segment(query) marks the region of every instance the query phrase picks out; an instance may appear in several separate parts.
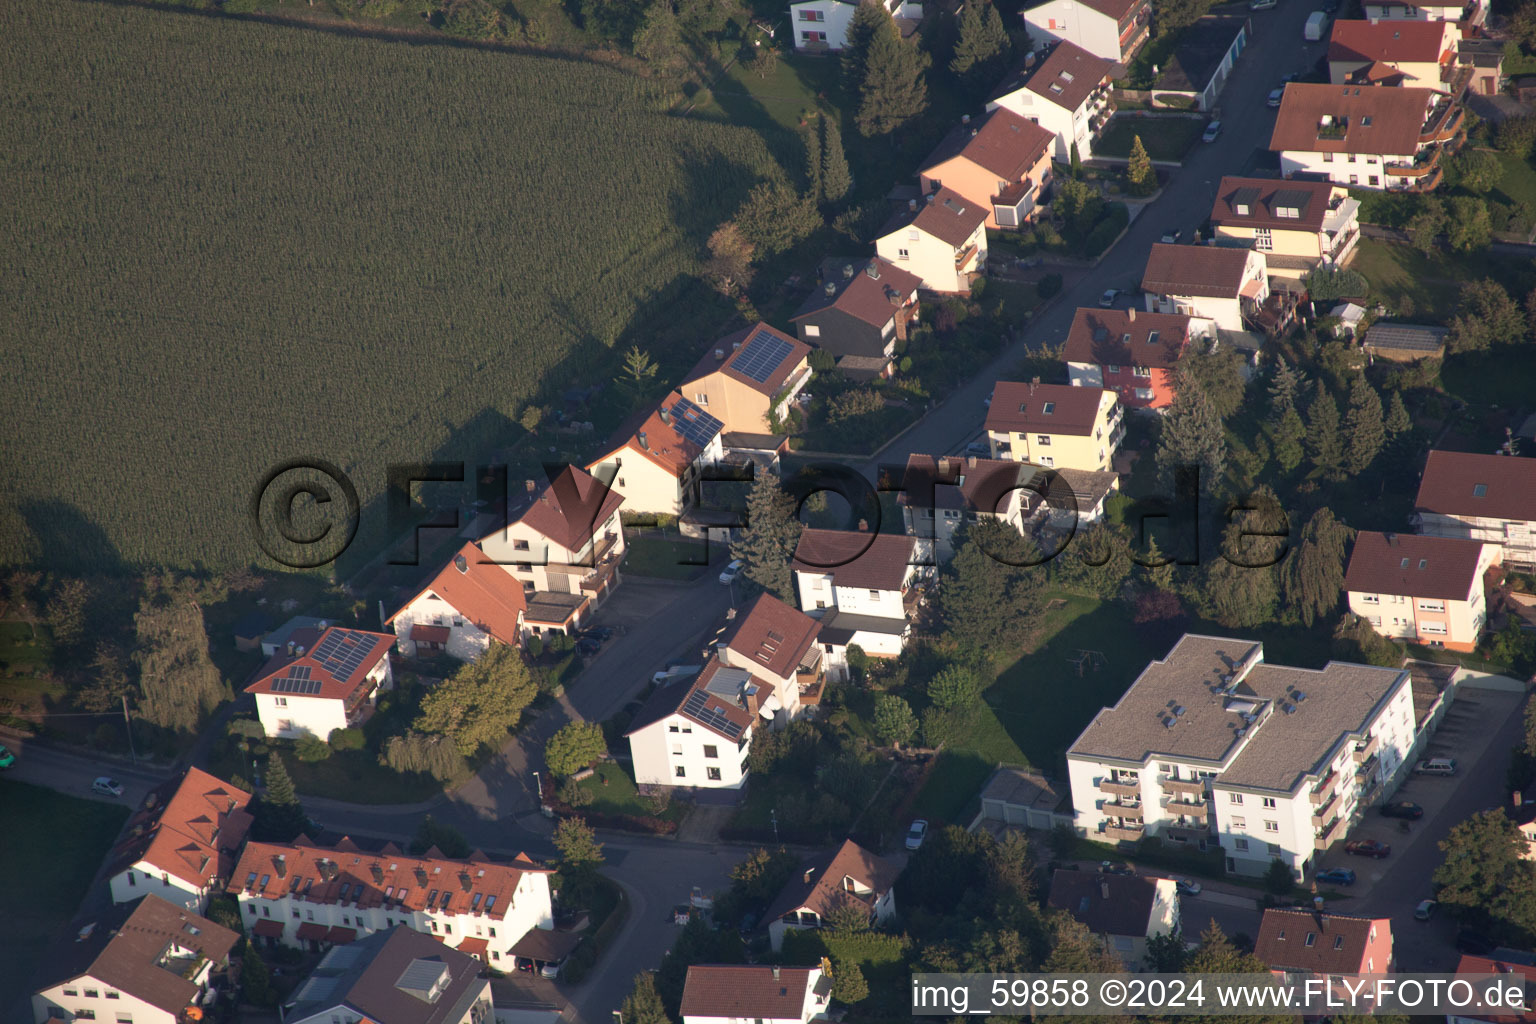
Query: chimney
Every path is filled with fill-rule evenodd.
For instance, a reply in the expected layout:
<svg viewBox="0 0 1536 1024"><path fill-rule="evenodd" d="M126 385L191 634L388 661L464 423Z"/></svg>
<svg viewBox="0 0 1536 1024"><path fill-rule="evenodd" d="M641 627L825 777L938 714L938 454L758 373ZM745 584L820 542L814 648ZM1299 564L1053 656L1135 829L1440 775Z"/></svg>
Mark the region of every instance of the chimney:
<svg viewBox="0 0 1536 1024"><path fill-rule="evenodd" d="M648 450L649 447L645 431L640 431L637 436L637 440L642 450Z"/></svg>
<svg viewBox="0 0 1536 1024"><path fill-rule="evenodd" d="M866 272L869 277L874 280L878 280L880 276L878 262L872 259L866 268Z"/></svg>
<svg viewBox="0 0 1536 1024"><path fill-rule="evenodd" d="M809 884L812 880L815 872L815 868L808 868L804 871L803 878L803 884Z"/></svg>
<svg viewBox="0 0 1536 1024"><path fill-rule="evenodd" d="M754 686L746 686L743 692L743 702L748 713L754 717L758 715L760 705L757 688Z"/></svg>
<svg viewBox="0 0 1536 1024"><path fill-rule="evenodd" d="M773 980L777 981L781 980L780 977L780 968L777 964L772 967Z"/></svg>
<svg viewBox="0 0 1536 1024"><path fill-rule="evenodd" d="M962 117L962 124L969 125L971 118L969 114L963 114Z"/></svg>
<svg viewBox="0 0 1536 1024"><path fill-rule="evenodd" d="M1134 322L1136 318L1136 312L1137 314L1136 308L1132 307L1127 310L1128 316L1128 321Z"/></svg>
<svg viewBox="0 0 1536 1024"><path fill-rule="evenodd" d="M671 418L669 411L663 407L658 410L659 418L663 424L670 424Z"/></svg>
<svg viewBox="0 0 1536 1024"><path fill-rule="evenodd" d="M286 877L286 859L285 854L278 854L275 859L275 868L276 876L280 879Z"/></svg>
<svg viewBox="0 0 1536 1024"><path fill-rule="evenodd" d="M854 274L854 265L850 263L848 264L844 264L842 268L842 275L845 280L850 280Z"/></svg>
<svg viewBox="0 0 1536 1024"><path fill-rule="evenodd" d="M723 348L716 348L714 351L714 358L718 361L722 361L725 355Z"/></svg>
<svg viewBox="0 0 1536 1024"><path fill-rule="evenodd" d="M537 482L533 479L525 479L525 488L527 493L531 494L535 492L537 488Z"/></svg>
<svg viewBox="0 0 1536 1024"><path fill-rule="evenodd" d="M977 456L972 455L967 457L967 464L968 468L975 468L977 463Z"/></svg>
<svg viewBox="0 0 1536 1024"><path fill-rule="evenodd" d="M869 529L869 525L867 519L860 519L858 523L858 531L863 532L867 532ZM1515 803L1518 807L1519 801L1519 794L1517 791Z"/></svg>
<svg viewBox="0 0 1536 1024"><path fill-rule="evenodd" d="M1523 800L1523 795L1521 790L1515 790L1512 794L1512 802L1515 807L1519 807L1522 806Z"/></svg>
<svg viewBox="0 0 1536 1024"><path fill-rule="evenodd" d="M1385 532L1383 535L1386 542L1389 546L1395 545L1396 536L1394 532Z"/></svg>
<svg viewBox="0 0 1536 1024"><path fill-rule="evenodd" d="M941 475L947 475L950 471L950 459L947 457L940 457L938 461L938 470Z"/></svg>
<svg viewBox="0 0 1536 1024"><path fill-rule="evenodd" d="M287 653L289 656L293 656L295 652L295 646L294 642L290 640L287 644Z"/></svg>
<svg viewBox="0 0 1536 1024"><path fill-rule="evenodd" d="M1102 898L1107 901L1110 899L1110 887L1107 879L1101 879L1100 886Z"/></svg>
<svg viewBox="0 0 1536 1024"><path fill-rule="evenodd" d="M978 129L972 128L970 132L971 137L976 137L978 133Z"/></svg>
<svg viewBox="0 0 1536 1024"><path fill-rule="evenodd" d="M833 297L836 292L836 286L834 282L828 281L824 286L824 292L827 297Z"/></svg>
<svg viewBox="0 0 1536 1024"><path fill-rule="evenodd" d="M915 212L918 207L918 203L916 199L909 199L908 204L909 212Z"/></svg>

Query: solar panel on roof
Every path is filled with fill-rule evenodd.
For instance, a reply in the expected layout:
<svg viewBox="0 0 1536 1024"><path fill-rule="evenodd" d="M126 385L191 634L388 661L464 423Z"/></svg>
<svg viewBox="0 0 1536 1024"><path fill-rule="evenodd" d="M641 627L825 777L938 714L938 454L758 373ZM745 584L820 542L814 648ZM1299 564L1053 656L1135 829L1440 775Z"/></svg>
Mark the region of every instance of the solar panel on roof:
<svg viewBox="0 0 1536 1024"><path fill-rule="evenodd" d="M319 680L306 677L296 677L289 675L272 680L271 687L272 692L303 694L314 694L320 692L321 684Z"/></svg>
<svg viewBox="0 0 1536 1024"><path fill-rule="evenodd" d="M733 369L759 383L764 383L783 362L793 348L788 341L761 330L751 335L731 363Z"/></svg>
<svg viewBox="0 0 1536 1024"><path fill-rule="evenodd" d="M358 669L373 647L348 631L331 631L310 656L322 665L329 674L338 679L347 679Z"/></svg>
<svg viewBox="0 0 1536 1024"><path fill-rule="evenodd" d="M741 734L742 728L718 709L709 705L709 696L705 690L697 690L689 695L682 708L683 713L730 738L735 739Z"/></svg>
<svg viewBox="0 0 1536 1024"><path fill-rule="evenodd" d="M675 404L672 410L673 428L686 440L703 449L721 429L723 424L720 420L705 412L688 400L684 399Z"/></svg>

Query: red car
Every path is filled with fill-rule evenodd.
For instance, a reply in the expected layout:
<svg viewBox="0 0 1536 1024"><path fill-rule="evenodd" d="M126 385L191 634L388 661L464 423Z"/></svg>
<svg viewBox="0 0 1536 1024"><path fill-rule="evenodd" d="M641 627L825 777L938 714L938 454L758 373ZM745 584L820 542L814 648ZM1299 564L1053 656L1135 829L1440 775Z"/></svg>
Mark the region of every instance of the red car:
<svg viewBox="0 0 1536 1024"><path fill-rule="evenodd" d="M1374 840L1349 841L1345 845L1345 850L1348 854L1366 856L1380 859L1389 856L1391 852L1390 845Z"/></svg>

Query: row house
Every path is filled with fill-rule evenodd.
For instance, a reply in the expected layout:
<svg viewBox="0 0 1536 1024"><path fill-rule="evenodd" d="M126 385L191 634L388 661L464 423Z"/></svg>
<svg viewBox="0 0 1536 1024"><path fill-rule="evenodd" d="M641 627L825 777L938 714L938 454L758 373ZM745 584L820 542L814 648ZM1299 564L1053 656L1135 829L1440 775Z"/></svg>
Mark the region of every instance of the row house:
<svg viewBox="0 0 1536 1024"><path fill-rule="evenodd" d="M1150 663L1113 708L1103 708L1067 751L1067 759L1077 832L1104 842L1134 843L1147 836L1196 849L1221 849L1228 873L1261 877L1277 858L1299 879L1345 832L1406 761L1414 746L1416 725L1409 672L1333 661L1320 670L1267 665L1257 641L1190 634L1181 638L1166 658Z"/></svg>
<svg viewBox="0 0 1536 1024"><path fill-rule="evenodd" d="M1412 518L1421 533L1434 536L1471 539L1499 547L1502 564L1513 568L1536 569L1536 459L1434 450L1429 453L1419 488Z"/></svg>
<svg viewBox="0 0 1536 1024"><path fill-rule="evenodd" d="M1484 581L1489 568L1500 563L1501 549L1496 545L1465 539L1363 531L1356 535L1344 582L1349 610L1367 621L1378 634L1430 646L1470 652L1488 623Z"/></svg>
<svg viewBox="0 0 1536 1024"><path fill-rule="evenodd" d="M907 535L815 529L802 530L791 564L801 609L820 623L816 641L826 656L829 673L836 679L845 678L847 648L854 644L871 657L894 658L904 650L921 595L917 587L916 540Z"/></svg>
<svg viewBox="0 0 1536 1024"><path fill-rule="evenodd" d="M851 259L828 259L821 264L818 285L791 318L802 341L833 355L836 367L851 379L870 379L892 375L896 344L906 339L910 328L920 317L918 294L922 279L882 257Z"/></svg>
<svg viewBox="0 0 1536 1024"><path fill-rule="evenodd" d="M808 53L823 53L843 50L847 44L847 33L852 23L857 4L848 0L803 0L789 5L789 17L793 32L793 45L797 50ZM923 18L923 5L905 0L879 0L897 22L898 27L904 36L910 36Z"/></svg>
<svg viewBox="0 0 1536 1024"><path fill-rule="evenodd" d="M1193 341L1215 336L1216 327L1211 320L1193 318L1187 313L1148 313L1135 310L1108 310L1082 307L1076 311L1063 351L1072 386L1114 392L1123 406L1134 409L1164 410L1173 403L1173 370Z"/></svg>
<svg viewBox="0 0 1536 1024"><path fill-rule="evenodd" d="M812 375L808 362L811 346L761 322L718 340L677 389L700 408L722 422L722 431L752 434L774 433L773 428Z"/></svg>
<svg viewBox="0 0 1536 1024"><path fill-rule="evenodd" d="M124 838L112 852L107 870L108 887L113 903L128 903L150 892L193 913L205 912L209 894L221 893L232 872L253 819L249 809L252 794L192 766L180 778L171 780L152 790L124 827Z"/></svg>
<svg viewBox="0 0 1536 1024"><path fill-rule="evenodd" d="M1070 162L1074 148L1082 161L1094 157L1094 143L1115 109L1110 96L1118 64L1113 60L1096 55L1071 42L1055 42L1042 58L1034 53L1027 55L1022 65L1016 67L987 100L987 110L1006 109L1054 134L1053 160L1065 164Z"/></svg>
<svg viewBox="0 0 1536 1024"><path fill-rule="evenodd" d="M733 609L726 627L716 645L716 656L724 665L746 670L763 688L761 712L781 726L798 717L807 709L819 705L824 689L826 664L821 647L816 642L821 622L764 592L755 598L742 614Z"/></svg>
<svg viewBox="0 0 1536 1024"><path fill-rule="evenodd" d="M985 421L992 458L1033 463L1047 468L1108 471L1124 435L1123 410L1116 392L1104 388L1039 383L1038 378L1030 382L997 381Z"/></svg>
<svg viewBox="0 0 1536 1024"><path fill-rule="evenodd" d="M1327 56L1330 82L1335 85L1370 83L1381 85L1439 89L1451 86L1457 74L1457 56L1462 33L1455 21L1389 21L1339 20L1333 24Z"/></svg>
<svg viewBox="0 0 1536 1024"><path fill-rule="evenodd" d="M781 952L784 936L791 931L821 928L840 906L851 905L867 910L870 925L881 925L896 914L895 883L901 871L901 865L870 852L851 840L845 840L836 850L822 853L806 860L779 892L763 917L773 951Z"/></svg>
<svg viewBox="0 0 1536 1024"><path fill-rule="evenodd" d="M644 416L637 427L621 427L617 436L622 439L585 469L624 495L626 507L633 512L680 516L697 504L702 474L707 465L719 463L723 456L723 421L675 390Z"/></svg>
<svg viewBox="0 0 1536 1024"><path fill-rule="evenodd" d="M808 1024L812 1021L828 1019L832 980L821 967L799 967L775 965L719 965L697 964L688 967L680 1007L683 1024L737 1024L745 1020L757 1024Z"/></svg>
<svg viewBox="0 0 1536 1024"><path fill-rule="evenodd" d="M922 289L940 293L969 293L972 282L984 275L987 257L986 225L992 209L985 203L977 204L966 199L952 189L941 188L919 199L910 200L907 210L897 212L879 232L875 245L878 257L894 264L918 278Z"/></svg>
<svg viewBox="0 0 1536 1024"><path fill-rule="evenodd" d="M1298 175L1354 187L1384 190L1431 191L1442 178L1441 159L1447 143L1457 143L1464 133L1463 109L1439 89L1293 82L1286 85L1269 147L1278 153L1283 177L1289 179Z"/></svg>
<svg viewBox="0 0 1536 1024"><path fill-rule="evenodd" d="M1148 876L1096 874L1078 870L1057 869L1052 873L1047 905L1065 913L1083 925L1121 959L1129 970L1139 969L1145 961L1149 940L1178 933L1181 928L1181 908L1175 879Z"/></svg>
<svg viewBox="0 0 1536 1024"><path fill-rule="evenodd" d="M961 196L967 202L986 210L986 228L1017 228L1032 221L1052 177L1051 154L1055 136L1045 128L1008 109L998 107L975 120L965 114L960 125L941 141L920 167L920 190L926 195L944 188Z"/></svg>
<svg viewBox="0 0 1536 1024"><path fill-rule="evenodd" d="M775 712L764 705L773 692L743 668L725 665L719 658L710 658L696 677L677 680L658 687L635 714L626 733L637 785L702 789L741 789L749 773L748 759L754 729L761 723L765 728L772 720Z"/></svg>
<svg viewBox="0 0 1536 1024"><path fill-rule="evenodd" d="M909 455L897 499L906 533L916 538L925 559L929 553L938 563L952 559L956 549L955 535L964 527L989 518L1022 531L1026 512L1034 511L1035 492L1026 490L1025 485L1038 471L1034 466L1009 460L916 455Z"/></svg>
<svg viewBox="0 0 1536 1024"><path fill-rule="evenodd" d="M237 898L247 934L269 946L286 946L315 951L402 926L428 934L496 969L512 970L513 947L531 930L553 928L549 870L521 854L511 862L495 862L477 852L462 860L446 858L434 847L419 857L406 855L391 843L377 853L364 852L345 838L331 848L316 846L302 836L292 844L248 842L227 889Z"/></svg>
<svg viewBox="0 0 1536 1024"><path fill-rule="evenodd" d="M1032 46L1040 49L1059 41L1071 42L1098 57L1125 65L1149 37L1152 15L1150 0L1044 0L1021 12Z"/></svg>
<svg viewBox="0 0 1536 1024"><path fill-rule="evenodd" d="M389 652L396 641L395 635L329 626L322 633L312 629L294 630L285 650L277 653L265 664L244 691L254 695L260 720L267 737L290 739L312 736L326 741L334 730L360 726L372 713L380 693L394 688Z"/></svg>
<svg viewBox="0 0 1536 1024"><path fill-rule="evenodd" d="M486 965L480 960L406 927L399 926L330 949L282 1007L283 1024L435 1024L494 1024L496 1007L490 979L481 976Z"/></svg>
<svg viewBox="0 0 1536 1024"><path fill-rule="evenodd" d="M1269 297L1267 262L1264 254L1256 250L1225 246L1157 244L1151 246L1141 282L1148 313L1178 314L1213 321L1219 330L1238 332L1245 330L1245 322L1256 315Z"/></svg>
<svg viewBox="0 0 1536 1024"><path fill-rule="evenodd" d="M116 904L73 921L65 937L44 956L39 972L40 984L31 997L31 1020L36 1024L52 1021L97 1021L121 1024L181 1024L197 1015L228 968L229 954L241 937L237 933L151 893L129 904Z"/></svg>
<svg viewBox="0 0 1536 1024"><path fill-rule="evenodd" d="M1318 266L1342 264L1352 253L1360 237L1358 201L1350 197L1346 188L1327 182L1293 181L1227 176L1222 179L1209 217L1218 245L1240 245L1263 253L1268 275L1299 280Z"/></svg>

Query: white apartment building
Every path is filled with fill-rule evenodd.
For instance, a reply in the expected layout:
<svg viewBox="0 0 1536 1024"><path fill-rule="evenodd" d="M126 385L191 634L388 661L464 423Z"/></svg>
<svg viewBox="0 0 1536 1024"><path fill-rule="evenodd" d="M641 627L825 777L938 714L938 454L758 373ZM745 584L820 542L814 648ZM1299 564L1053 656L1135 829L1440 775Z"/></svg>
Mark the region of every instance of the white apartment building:
<svg viewBox="0 0 1536 1024"><path fill-rule="evenodd" d="M523 582L484 550L479 542L467 542L443 567L438 574L384 621L395 631L399 652L408 657L442 652L462 661L476 660L494 641L514 647L521 646L527 603Z"/></svg>
<svg viewBox="0 0 1536 1024"><path fill-rule="evenodd" d="M1245 331L1245 318L1253 315L1269 296L1267 263L1264 253L1250 249L1221 246L1178 245L1158 243L1151 247L1141 283L1145 296L1146 311L1150 313L1179 314L1212 321L1222 330Z"/></svg>
<svg viewBox="0 0 1536 1024"><path fill-rule="evenodd" d="M881 230L875 244L878 256L920 279L923 289L943 293L968 293L973 282L984 275L987 258L986 224L991 208L985 204L969 201L949 188L941 188L922 199L910 201L908 210L899 212Z"/></svg>
<svg viewBox="0 0 1536 1024"><path fill-rule="evenodd" d="M934 557L941 562L954 557L956 532L965 525L979 522L982 517L991 518L1021 530L1026 507L1040 500L1038 492L1026 491L1023 486L1039 470L1032 465L1008 460L910 455L896 502L902 508L905 531L930 547Z"/></svg>
<svg viewBox="0 0 1536 1024"><path fill-rule="evenodd" d="M1041 0L1021 12L1031 42L1037 49L1059 41L1069 41L1101 58L1125 64L1149 37L1152 5L1150 0Z"/></svg>
<svg viewBox="0 0 1536 1024"><path fill-rule="evenodd" d="M1286 85L1269 147L1278 154L1283 178L1298 176L1361 188L1421 191L1432 190L1442 178L1440 163L1447 145L1459 135L1465 122L1462 108L1436 89L1371 85L1341 85L1293 82Z"/></svg>
<svg viewBox="0 0 1536 1024"><path fill-rule="evenodd" d="M1503 565L1530 570L1536 567L1536 459L1433 450L1429 453L1411 518L1425 535L1470 539L1499 546Z"/></svg>
<svg viewBox="0 0 1536 1024"><path fill-rule="evenodd" d="M401 925L432 936L498 969L512 970L513 947L531 930L553 928L551 896L548 881L550 871L522 855L510 862L492 862L478 855L462 861L438 856L408 857L390 843L378 854L365 853L345 838L333 848L296 844L248 843L227 889L239 902L247 933L262 943L318 950L324 945L338 945Z"/></svg>
<svg viewBox="0 0 1536 1024"><path fill-rule="evenodd" d="M847 32L852 23L857 4L841 0L805 0L789 5L790 20L794 34L793 45L798 50L811 53L843 50L847 44ZM923 5L902 0L882 0L883 4L894 18L905 21L920 22L923 16Z"/></svg>
<svg viewBox="0 0 1536 1024"><path fill-rule="evenodd" d="M1340 662L1315 670L1265 665L1260 642L1190 634L1182 637L1165 659L1151 662L1113 708L1102 709L1067 752L1069 776L1079 833L1108 842L1135 842L1150 834L1170 843L1223 849L1228 872L1258 877L1278 858L1300 878L1319 853L1327 850L1392 782L1414 746L1415 720L1408 672Z"/></svg>
<svg viewBox="0 0 1536 1024"><path fill-rule="evenodd" d="M743 613L728 612L729 623L717 646L717 656L724 665L743 669L766 688L761 697L760 710L773 715L775 726L783 726L820 702L825 682L825 658L816 641L822 623L766 593L759 595Z"/></svg>
<svg viewBox="0 0 1536 1024"><path fill-rule="evenodd" d="M725 665L717 658L710 658L696 678L676 681L659 687L636 714L627 733L636 781L640 785L717 789L740 789L749 772L747 761L754 727L771 723L774 712L763 705L772 692L744 669Z"/></svg>

